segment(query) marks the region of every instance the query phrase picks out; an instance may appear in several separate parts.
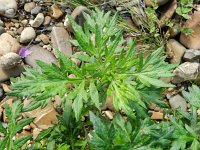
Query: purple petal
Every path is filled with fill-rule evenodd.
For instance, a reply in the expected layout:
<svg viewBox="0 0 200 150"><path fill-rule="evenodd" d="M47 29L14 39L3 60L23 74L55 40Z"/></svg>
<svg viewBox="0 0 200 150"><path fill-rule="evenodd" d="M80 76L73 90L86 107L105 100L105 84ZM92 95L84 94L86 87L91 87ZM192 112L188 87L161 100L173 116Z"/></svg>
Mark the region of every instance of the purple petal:
<svg viewBox="0 0 200 150"><path fill-rule="evenodd" d="M23 47L23 48L20 49L19 54L22 58L24 58L31 54L33 52L28 49Z"/></svg>

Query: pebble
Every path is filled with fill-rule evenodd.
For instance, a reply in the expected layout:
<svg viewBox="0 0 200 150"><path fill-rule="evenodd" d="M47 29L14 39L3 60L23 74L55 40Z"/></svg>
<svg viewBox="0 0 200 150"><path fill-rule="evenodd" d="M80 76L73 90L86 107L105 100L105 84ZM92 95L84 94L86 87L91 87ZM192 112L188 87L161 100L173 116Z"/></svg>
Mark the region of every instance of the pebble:
<svg viewBox="0 0 200 150"><path fill-rule="evenodd" d="M15 15L17 11L17 4L16 0L0 0L0 15L10 18L13 18Z"/></svg>
<svg viewBox="0 0 200 150"><path fill-rule="evenodd" d="M151 119L156 120L162 120L163 118L163 113L161 112L157 112L153 111L151 117Z"/></svg>
<svg viewBox="0 0 200 150"><path fill-rule="evenodd" d="M54 108L52 103L50 103L44 108L38 108L32 111L26 112L23 114L27 117L32 118L36 118L33 121L34 124L40 129L47 129L52 126L58 122L57 116L58 114ZM27 106L30 102L29 100L25 100L24 102L24 106Z"/></svg>
<svg viewBox="0 0 200 150"><path fill-rule="evenodd" d="M42 8L39 6L37 6L31 10L31 14L33 15L37 15L39 12L40 14L40 12Z"/></svg>
<svg viewBox="0 0 200 150"><path fill-rule="evenodd" d="M48 36L44 34L40 34L39 37L39 38L45 45L49 44L49 37Z"/></svg>
<svg viewBox="0 0 200 150"><path fill-rule="evenodd" d="M24 70L24 69L23 65L19 64L21 65L17 65L16 67L9 69L6 70L2 68L0 68L0 82L3 82L7 80L12 77L16 77L20 75Z"/></svg>
<svg viewBox="0 0 200 150"><path fill-rule="evenodd" d="M195 63L188 62L184 62L186 63L183 63L176 68L173 72L175 76L172 78L172 82L176 84L179 83L180 83L184 81L192 80L196 80L198 76L199 67L199 63L193 62Z"/></svg>
<svg viewBox="0 0 200 150"><path fill-rule="evenodd" d="M51 6L52 13L52 17L55 19L56 19L60 18L63 14L63 13L60 8L56 5L55 4Z"/></svg>
<svg viewBox="0 0 200 150"><path fill-rule="evenodd" d="M28 27L24 28L24 29L21 34L20 39L20 43L28 43L33 40L36 36L35 30L31 27Z"/></svg>
<svg viewBox="0 0 200 150"><path fill-rule="evenodd" d="M45 26L49 25L51 21L51 17L49 16L45 16L43 25Z"/></svg>
<svg viewBox="0 0 200 150"><path fill-rule="evenodd" d="M26 19L22 20L21 22L25 27L28 23L28 20Z"/></svg>
<svg viewBox="0 0 200 150"><path fill-rule="evenodd" d="M185 99L179 95L177 95L169 99L169 103L171 107L171 108L175 109L180 107L182 111L185 111L186 113L187 109L187 104Z"/></svg>
<svg viewBox="0 0 200 150"><path fill-rule="evenodd" d="M43 48L38 45L35 45L29 48L29 50L33 52L25 58L25 60L26 64L27 64L35 68L39 66L37 65L36 60L40 60L46 63L50 64L51 63L55 63L56 65L57 61L57 60L53 54L47 50Z"/></svg>
<svg viewBox="0 0 200 150"><path fill-rule="evenodd" d="M39 13L34 20L30 23L31 25L31 26L36 28L41 26L44 21L44 14L43 13Z"/></svg>
<svg viewBox="0 0 200 150"><path fill-rule="evenodd" d="M5 33L5 31L4 27L0 26L0 35L3 33Z"/></svg>
<svg viewBox="0 0 200 150"><path fill-rule="evenodd" d="M4 23L1 19L0 22L0 26L4 26Z"/></svg>
<svg viewBox="0 0 200 150"><path fill-rule="evenodd" d="M168 57L169 58L171 63L175 63L176 64L181 62L182 56L183 56L186 49L184 46L177 41L173 39L171 39L167 41L166 48L166 53Z"/></svg>
<svg viewBox="0 0 200 150"><path fill-rule="evenodd" d="M107 97L109 96L107 96L106 101L106 108L107 108L112 111L116 110L114 109L113 100L112 96Z"/></svg>
<svg viewBox="0 0 200 150"><path fill-rule="evenodd" d="M36 7L36 6L35 2L29 2L31 3L26 3L24 6L24 10L27 12L31 12L32 9Z"/></svg>
<svg viewBox="0 0 200 150"><path fill-rule="evenodd" d="M187 49L185 52L184 56L183 57L184 60L186 61L190 61L190 62L200 59L200 50L191 49Z"/></svg>
<svg viewBox="0 0 200 150"><path fill-rule="evenodd" d="M20 65L22 61L20 56L18 54L11 52L9 53L8 53L0 57L0 67L4 69L10 69L17 66L19 63Z"/></svg>
<svg viewBox="0 0 200 150"><path fill-rule="evenodd" d="M190 28L194 31L193 32L191 35L187 35L183 33L181 33L180 38L180 42L189 49L200 49L200 41L199 43L200 39L200 11L195 11L193 15L192 14L192 18L187 20L184 26L185 27Z"/></svg>
<svg viewBox="0 0 200 150"><path fill-rule="evenodd" d="M18 53L18 52L21 47L20 45L15 38L13 38L10 34L6 33L4 33L0 35L0 56L1 56L10 52Z"/></svg>
<svg viewBox="0 0 200 150"><path fill-rule="evenodd" d="M51 36L51 40L53 47L53 48L57 49L63 53L67 55L71 55L72 53L72 47L70 41L70 37L67 31L62 27L53 27L52 29Z"/></svg>

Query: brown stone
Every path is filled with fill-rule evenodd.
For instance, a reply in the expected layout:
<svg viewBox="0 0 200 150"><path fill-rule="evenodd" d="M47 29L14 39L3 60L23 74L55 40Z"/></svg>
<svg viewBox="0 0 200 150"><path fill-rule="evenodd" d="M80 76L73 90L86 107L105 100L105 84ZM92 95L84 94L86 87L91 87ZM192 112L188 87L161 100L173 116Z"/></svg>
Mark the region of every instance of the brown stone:
<svg viewBox="0 0 200 150"><path fill-rule="evenodd" d="M52 17L56 19L60 18L63 14L62 10L56 5L52 5L51 7L52 13Z"/></svg>
<svg viewBox="0 0 200 150"><path fill-rule="evenodd" d="M31 132L24 130L22 130L22 132L16 134L16 138L18 139L18 138L26 136L30 134L31 134Z"/></svg>
<svg viewBox="0 0 200 150"><path fill-rule="evenodd" d="M63 53L67 55L71 55L72 53L72 47L70 41L69 43L70 37L67 31L62 27L53 27L52 30L51 34L51 38L52 44L54 49L57 49Z"/></svg>
<svg viewBox="0 0 200 150"><path fill-rule="evenodd" d="M46 129L52 126L54 125L52 124L56 124L58 120L57 117L58 114L54 108L52 103L50 103L44 108L38 108L32 111L28 112L26 112L24 113L26 117L32 118L36 118L33 121L33 122L38 128L42 129ZM30 102L29 100L25 100L24 103L26 105Z"/></svg>
<svg viewBox="0 0 200 150"><path fill-rule="evenodd" d="M163 113L159 112L154 112L153 110L152 114L151 119L156 120L162 120L163 118Z"/></svg>
<svg viewBox="0 0 200 150"><path fill-rule="evenodd" d="M180 38L180 42L185 46L190 49L200 49L200 41L199 43L200 39L200 11L197 11L192 15L191 19L187 20L184 26L184 27L191 28L193 31L193 33L189 35L187 35L183 33L181 33Z"/></svg>
<svg viewBox="0 0 200 150"><path fill-rule="evenodd" d="M112 96L110 96L106 98L106 106L109 110L114 111L115 109L114 110L113 100Z"/></svg>

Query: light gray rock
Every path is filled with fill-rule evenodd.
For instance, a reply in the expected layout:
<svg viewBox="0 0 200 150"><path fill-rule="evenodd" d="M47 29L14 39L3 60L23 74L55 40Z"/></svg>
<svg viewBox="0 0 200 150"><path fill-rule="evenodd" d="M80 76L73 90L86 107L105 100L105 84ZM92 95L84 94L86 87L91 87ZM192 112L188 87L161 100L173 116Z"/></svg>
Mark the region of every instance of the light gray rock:
<svg viewBox="0 0 200 150"><path fill-rule="evenodd" d="M35 30L31 27L26 27L22 32L20 38L20 43L27 43L34 39L36 36Z"/></svg>
<svg viewBox="0 0 200 150"><path fill-rule="evenodd" d="M24 70L24 69L23 65L20 64L15 67L10 69L5 70L7 69L0 68L0 82L3 82L7 80L11 77L16 77L20 75Z"/></svg>
<svg viewBox="0 0 200 150"><path fill-rule="evenodd" d="M172 82L176 84L176 83L180 83L184 81L191 80L196 80L198 76L199 72L199 63L193 62L195 63L188 62L186 62L182 64L177 67L173 72L175 76L172 78Z"/></svg>
<svg viewBox="0 0 200 150"><path fill-rule="evenodd" d="M0 26L4 26L4 23L1 19L0 22Z"/></svg>
<svg viewBox="0 0 200 150"><path fill-rule="evenodd" d="M4 27L0 26L0 35L3 33L5 33L5 31Z"/></svg>
<svg viewBox="0 0 200 150"><path fill-rule="evenodd" d="M40 26L41 26L44 21L44 14L43 13L39 13L36 17L31 23L31 26L36 28Z"/></svg>
<svg viewBox="0 0 200 150"><path fill-rule="evenodd" d="M32 9L36 7L36 6L35 2L29 2L28 4L27 2L24 6L24 10L27 12L31 12Z"/></svg>
<svg viewBox="0 0 200 150"><path fill-rule="evenodd" d="M168 57L169 58L171 63L180 63L182 56L183 56L186 49L184 46L177 41L173 39L172 39L168 40L168 41L166 45L166 53Z"/></svg>
<svg viewBox="0 0 200 150"><path fill-rule="evenodd" d="M35 68L39 66L37 65L36 60L39 60L49 64L51 63L55 63L56 65L57 61L57 60L53 54L47 50L43 48L38 45L35 45L29 48L29 50L33 52L25 58L25 60L26 64L27 64Z"/></svg>
<svg viewBox="0 0 200 150"><path fill-rule="evenodd" d="M22 61L20 56L18 54L10 52L11 53L8 53L0 57L0 67L4 69L10 69L18 65L19 63L20 65Z"/></svg>
<svg viewBox="0 0 200 150"><path fill-rule="evenodd" d="M175 109L180 107L182 111L187 111L187 104L185 99L179 95L177 95L175 96L171 98L170 97L169 103L172 109Z"/></svg>
<svg viewBox="0 0 200 150"><path fill-rule="evenodd" d="M31 14L33 15L37 15L39 12L40 14L41 8L40 6L37 6L31 10Z"/></svg>
<svg viewBox="0 0 200 150"><path fill-rule="evenodd" d="M15 15L17 11L17 5L16 0L0 0L0 15L10 18L13 18Z"/></svg>
<svg viewBox="0 0 200 150"><path fill-rule="evenodd" d="M6 33L4 33L0 35L0 56L4 55L10 52L18 53L18 52L21 47L20 45L15 38L13 38L10 34Z"/></svg>
<svg viewBox="0 0 200 150"><path fill-rule="evenodd" d="M52 29L51 36L51 40L53 47L53 48L57 49L63 53L67 55L71 55L72 53L72 47L70 41L69 43L70 38L68 32L62 27L53 27Z"/></svg>
<svg viewBox="0 0 200 150"><path fill-rule="evenodd" d="M183 57L184 60L187 61L191 61L189 62L194 61L196 61L194 60L200 59L200 50L191 49L187 49L185 52L184 56Z"/></svg>

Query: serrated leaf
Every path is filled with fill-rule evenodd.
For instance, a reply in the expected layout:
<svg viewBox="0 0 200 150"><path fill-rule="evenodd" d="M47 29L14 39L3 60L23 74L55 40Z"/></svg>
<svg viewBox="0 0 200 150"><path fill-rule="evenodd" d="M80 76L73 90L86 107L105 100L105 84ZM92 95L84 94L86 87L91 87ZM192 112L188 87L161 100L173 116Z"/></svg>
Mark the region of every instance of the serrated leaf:
<svg viewBox="0 0 200 150"><path fill-rule="evenodd" d="M35 141L39 141L43 139L48 135L49 135L49 132L50 134L53 129L53 127L51 127L47 129L42 131L43 132L40 132L36 139L35 140Z"/></svg>
<svg viewBox="0 0 200 150"><path fill-rule="evenodd" d="M99 108L99 97L97 87L95 85L94 81L91 81L90 84L89 88L90 94L91 99L93 103L94 103L97 108Z"/></svg>
<svg viewBox="0 0 200 150"><path fill-rule="evenodd" d="M23 127L29 124L33 121L33 118L25 118L27 119L20 120L17 124L15 128L14 134L15 133L16 133L23 129Z"/></svg>
<svg viewBox="0 0 200 150"><path fill-rule="evenodd" d="M16 150L22 147L32 136L32 134L29 135L21 137L16 140L15 139L13 146L14 144L14 149L16 149Z"/></svg>

